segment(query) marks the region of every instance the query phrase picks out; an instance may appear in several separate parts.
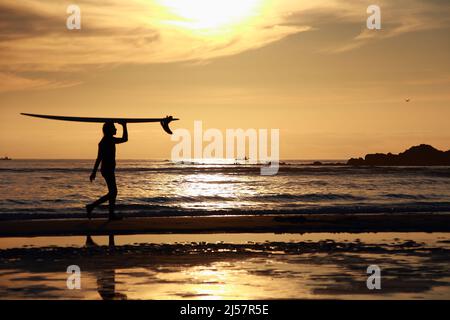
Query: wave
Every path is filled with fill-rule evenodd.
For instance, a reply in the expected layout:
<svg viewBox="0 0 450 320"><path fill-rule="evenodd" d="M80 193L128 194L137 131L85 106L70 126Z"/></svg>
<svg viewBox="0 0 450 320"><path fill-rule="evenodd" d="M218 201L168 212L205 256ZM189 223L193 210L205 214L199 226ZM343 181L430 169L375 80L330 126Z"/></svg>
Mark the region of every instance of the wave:
<svg viewBox="0 0 450 320"><path fill-rule="evenodd" d="M419 176L450 178L450 172L449 167L354 167L341 165L333 166L284 165L279 168L277 176L289 175L313 176L331 175L335 176L374 175L388 175ZM198 173L207 174L216 174L239 175L245 174L252 175L260 175L261 165L211 165L207 164L201 165L174 165L152 167L117 167L117 173L154 173L177 174L194 174ZM90 173L93 168L89 167L37 167L15 168L0 168L0 172L7 173L16 173L20 174L29 173ZM47 176L42 179L52 179Z"/></svg>
<svg viewBox="0 0 450 320"><path fill-rule="evenodd" d="M259 165L178 165L167 162L157 164L142 162L119 162L118 168L119 196L118 209L129 216L235 214L322 213L379 213L402 212L450 212L450 194L448 190L450 174L449 167L357 167L329 165L321 166L310 166L296 163L281 166L277 176L261 177ZM57 217L84 217L83 202L91 201L90 197L104 192L104 185L90 185L88 179L91 168L91 162L41 162L35 161L22 166L16 164L14 168L0 167L0 219L7 217L19 218ZM199 182L199 188L193 188Z"/></svg>
<svg viewBox="0 0 450 320"><path fill-rule="evenodd" d="M313 204L317 206L332 205L341 205L346 204L355 206L379 203L382 205L403 205L408 204L401 200L417 200L411 204L418 205L429 205L435 203L446 203L447 196L443 195L429 194L425 195L419 194L413 194L393 193L365 196L346 193L306 193L302 194L282 193L258 193L253 195L241 195L237 196L221 195L176 195L164 196L164 195L148 197L119 197L119 203L127 203L135 205L152 206L173 207L186 208L193 204L206 208L209 206L213 207L222 204L233 208L244 205L248 207L263 208L267 206L274 207L290 207L308 205ZM8 199L0 200L0 212L4 211L19 210L24 207L31 206L36 210L42 207L51 206L54 208L66 207L72 205L79 205L83 201L89 201L89 199L80 194L69 194L63 198L45 199Z"/></svg>
<svg viewBox="0 0 450 320"><path fill-rule="evenodd" d="M436 199L444 197L445 196L427 195L420 195L402 194L385 194L381 196L383 197L391 199L399 199L418 200L427 200Z"/></svg>
<svg viewBox="0 0 450 320"><path fill-rule="evenodd" d="M335 200L358 201L362 201L368 198L347 194L322 193L309 193L307 194L273 194L258 196L256 198L261 200L278 202L279 201L314 201L312 202L319 201L331 201Z"/></svg>
<svg viewBox="0 0 450 320"><path fill-rule="evenodd" d="M222 201L251 201L256 204L262 202L301 201L331 201L335 200L358 201L368 200L367 198L348 194L339 194L327 193L323 194L317 193L302 194L298 195L294 194L283 193L281 194L267 194L250 196L232 197L216 195L214 196L182 196L168 197L164 196L154 197L144 197L129 199L133 201L140 201L152 203L180 203Z"/></svg>
<svg viewBox="0 0 450 320"><path fill-rule="evenodd" d="M263 209L247 208L238 208L225 210L221 209L213 210L206 208L194 209L156 205L130 204L122 204L117 206L117 211L128 217L196 216L245 215L278 215L301 214L384 214L407 213L450 213L450 202L435 203L413 202L408 204L396 205L381 204L367 205L363 204L357 205L310 206L299 206L284 208L276 207ZM46 219L85 218L84 208L78 207L74 207L62 209L48 208L39 208L32 207L26 208L8 210L0 209L0 220ZM95 217L107 217L107 208L105 207L95 213Z"/></svg>

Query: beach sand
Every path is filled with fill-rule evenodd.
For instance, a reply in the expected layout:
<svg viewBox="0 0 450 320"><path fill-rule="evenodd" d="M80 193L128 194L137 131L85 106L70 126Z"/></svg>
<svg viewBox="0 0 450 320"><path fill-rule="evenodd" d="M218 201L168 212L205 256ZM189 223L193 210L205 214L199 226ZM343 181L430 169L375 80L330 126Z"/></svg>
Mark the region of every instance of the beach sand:
<svg viewBox="0 0 450 320"><path fill-rule="evenodd" d="M256 233L266 232L283 233L289 232L293 233L314 232L391 232L450 232L450 213L390 213L388 214L341 214L275 215L210 216L127 218L121 221L114 221L110 222L104 219L52 219L22 220L18 221L8 220L2 221L0 225L0 237L33 236L83 235L135 234L156 233L160 234L167 233L243 233L247 232Z"/></svg>
<svg viewBox="0 0 450 320"><path fill-rule="evenodd" d="M2 221L0 225L0 297L4 299L319 299L450 299L450 227L448 214L401 214L321 215L178 217L131 218L120 221L108 222L103 219L88 220L84 219L48 220ZM367 268L371 265L378 265L381 271L381 290L368 290L366 283L368 277ZM67 268L72 265L79 266L81 271L81 290L67 289Z"/></svg>
<svg viewBox="0 0 450 320"><path fill-rule="evenodd" d="M114 236L114 245L109 245L112 237L102 236L92 237L93 242L86 243L87 237L2 238L0 252L0 298L5 299L314 299L321 298L344 299L450 299L450 238L448 233L339 233L277 234L270 233L250 234L179 234ZM369 290L366 285L368 265L378 265L381 270L381 290ZM81 290L68 290L66 283L68 275L66 271L69 265L78 265L81 271Z"/></svg>

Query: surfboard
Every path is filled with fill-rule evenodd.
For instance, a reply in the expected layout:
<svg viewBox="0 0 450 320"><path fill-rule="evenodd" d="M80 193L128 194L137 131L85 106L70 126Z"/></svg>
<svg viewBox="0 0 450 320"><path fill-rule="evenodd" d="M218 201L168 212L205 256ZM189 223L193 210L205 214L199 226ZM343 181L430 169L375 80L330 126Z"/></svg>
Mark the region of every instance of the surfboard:
<svg viewBox="0 0 450 320"><path fill-rule="evenodd" d="M98 123L105 123L107 122L120 123L124 122L129 123L148 123L159 122L164 130L169 134L173 134L169 127L170 122L180 120L171 116L167 116L164 118L116 118L94 117L82 117L64 116L46 115L25 113L21 113L21 115L32 117L52 120L65 121L77 122Z"/></svg>

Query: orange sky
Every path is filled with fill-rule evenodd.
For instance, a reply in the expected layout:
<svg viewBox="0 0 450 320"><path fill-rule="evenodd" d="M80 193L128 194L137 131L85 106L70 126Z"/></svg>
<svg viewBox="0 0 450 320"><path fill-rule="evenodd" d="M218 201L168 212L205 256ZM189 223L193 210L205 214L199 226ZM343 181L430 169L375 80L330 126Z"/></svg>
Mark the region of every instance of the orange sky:
<svg viewBox="0 0 450 320"><path fill-rule="evenodd" d="M382 31L366 30L367 7L373 1L225 0L41 1L31 0L17 1L3 0L0 7L0 156L7 155L16 158L95 158L102 125L56 122L20 117L20 112L84 116L160 117L171 114L183 120L173 123L172 128L193 128L193 120L203 120L203 128L280 128L280 156L285 159L343 159L372 152L400 152L412 145L428 143L445 150L450 149L450 37L450 6L442 0L377 1L382 11ZM130 126L130 141L118 149L118 158L169 158L174 143L156 124ZM66 8L72 2L81 7L82 30L66 30Z"/></svg>

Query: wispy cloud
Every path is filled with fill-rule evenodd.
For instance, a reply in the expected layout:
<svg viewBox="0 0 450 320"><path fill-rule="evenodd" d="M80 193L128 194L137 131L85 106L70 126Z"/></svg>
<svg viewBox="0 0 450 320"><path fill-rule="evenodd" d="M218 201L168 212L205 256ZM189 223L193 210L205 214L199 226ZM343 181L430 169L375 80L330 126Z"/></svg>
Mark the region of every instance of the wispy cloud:
<svg viewBox="0 0 450 320"><path fill-rule="evenodd" d="M308 30L308 26L288 26L278 25L280 18L273 14L260 16L233 30L233 26L224 26L218 35L209 36L209 30L198 30L191 32L183 25L173 23L187 19L166 10L160 1L144 1L140 0L126 1L111 0L95 1L84 0L76 2L81 7L82 21L82 30L68 31L65 26L67 16L64 5L56 1L15 1L5 0L0 5L1 19L0 50L0 66L3 70L16 71L41 71L76 70L92 64L141 63L162 63L178 61L200 60L235 54L251 49L263 46L291 34Z"/></svg>
<svg viewBox="0 0 450 320"><path fill-rule="evenodd" d="M0 93L13 91L53 89L69 87L74 86L79 84L81 82L73 81L54 81L46 79L40 78L35 78L25 77L10 73L0 72Z"/></svg>
<svg viewBox="0 0 450 320"><path fill-rule="evenodd" d="M365 26L365 20L355 20L356 16L351 15L347 15L348 22L361 25L361 31L353 38L334 47L323 50L333 53L342 53L359 48L371 42L396 37L410 33L450 27L450 6L444 4L444 1L436 0L425 1L421 0L412 0L406 1L400 0L396 2L380 0L378 3L381 9L382 30L368 30Z"/></svg>
<svg viewBox="0 0 450 320"><path fill-rule="evenodd" d="M365 25L367 1L321 0L312 1L294 0L214 0L223 5L207 5L207 0L189 0L189 6L182 7L183 1L175 0L78 0L82 17L82 30L66 30L67 6L72 2L51 0L3 0L0 5L0 70L4 77L16 77L14 89L22 84L24 88L52 86L53 81L30 79L19 75L24 72L36 71L40 72L81 71L93 66L125 64L149 64L187 61L197 63L220 57L238 54L253 49L263 47L291 35L319 28L327 24L356 25L354 37L325 51L338 53L356 49L370 42L417 31L449 26L450 9L440 0L421 0L377 1L382 8L383 32L360 31ZM248 6L252 12L235 12L233 4L238 8ZM226 11L230 14L227 20Z"/></svg>

